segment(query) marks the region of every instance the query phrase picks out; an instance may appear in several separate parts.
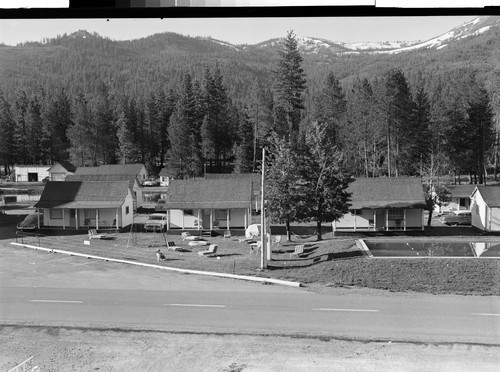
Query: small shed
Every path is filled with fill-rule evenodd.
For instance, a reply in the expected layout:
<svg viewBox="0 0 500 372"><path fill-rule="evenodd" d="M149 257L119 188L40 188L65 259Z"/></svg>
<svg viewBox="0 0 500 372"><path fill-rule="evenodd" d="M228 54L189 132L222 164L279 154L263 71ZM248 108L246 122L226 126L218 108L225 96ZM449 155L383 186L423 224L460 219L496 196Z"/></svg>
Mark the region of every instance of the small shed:
<svg viewBox="0 0 500 372"><path fill-rule="evenodd" d="M464 185L448 185L447 187L450 191L450 201L444 205L436 206L436 212L441 214L451 212L457 210L470 210L470 197L476 186L472 184L466 184Z"/></svg>
<svg viewBox="0 0 500 372"><path fill-rule="evenodd" d="M61 162L57 162L48 169L50 177L51 182L52 181L64 181L68 175L72 175L76 172L76 167L74 165L67 161L59 161Z"/></svg>
<svg viewBox="0 0 500 372"><path fill-rule="evenodd" d="M476 186L471 195L471 206L472 226L473 226L484 231L492 232L496 231L500 231L500 186Z"/></svg>
<svg viewBox="0 0 500 372"><path fill-rule="evenodd" d="M50 177L49 171L50 165L14 165L15 181L18 182L42 182L46 178Z"/></svg>
<svg viewBox="0 0 500 372"><path fill-rule="evenodd" d="M337 221L332 222L334 231L395 231L424 230L423 212L426 207L425 197L421 180L417 178L401 177L397 178L359 178L349 185L348 190L351 194L350 211Z"/></svg>
<svg viewBox="0 0 500 372"><path fill-rule="evenodd" d="M251 219L252 195L252 183L246 178L232 178L230 179L217 179L177 180L171 181L167 195L162 208L168 212L168 229L189 229L206 230L229 229L246 229L250 223Z"/></svg>

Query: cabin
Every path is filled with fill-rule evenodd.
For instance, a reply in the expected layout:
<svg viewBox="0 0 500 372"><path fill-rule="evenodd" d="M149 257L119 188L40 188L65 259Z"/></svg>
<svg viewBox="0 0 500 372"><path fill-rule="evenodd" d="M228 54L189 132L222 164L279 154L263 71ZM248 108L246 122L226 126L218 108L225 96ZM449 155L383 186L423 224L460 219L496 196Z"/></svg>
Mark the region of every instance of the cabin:
<svg viewBox="0 0 500 372"><path fill-rule="evenodd" d="M90 228L101 229L118 229L133 224L133 198L127 181L102 182L81 181L47 181L39 201L35 204L35 208L42 212L43 224L44 228L79 229L86 229Z"/></svg>
<svg viewBox="0 0 500 372"><path fill-rule="evenodd" d="M14 165L15 181L18 182L41 182L45 179L50 177L49 170L52 167L49 165Z"/></svg>
<svg viewBox="0 0 500 372"><path fill-rule="evenodd" d="M475 187L470 197L471 201L471 217L472 215L471 223L474 227L487 232L495 232L500 231L500 186L475 186Z"/></svg>
<svg viewBox="0 0 500 372"><path fill-rule="evenodd" d="M240 229L244 230L251 224L252 193L252 182L244 178L231 178L229 179L206 179L184 180L174 180L170 182L169 191L162 201L162 210L167 212L168 216L167 229L216 230Z"/></svg>
<svg viewBox="0 0 500 372"><path fill-rule="evenodd" d="M61 162L57 162L48 169L49 175L49 179L52 181L64 181L68 175L72 175L76 172L76 167L74 165L67 161L59 161Z"/></svg>
<svg viewBox="0 0 500 372"><path fill-rule="evenodd" d="M471 184L466 184L464 185L448 185L447 187L450 191L450 201L440 206L436 206L435 212L439 214L448 213L459 210L470 210L470 197L476 186Z"/></svg>
<svg viewBox="0 0 500 372"><path fill-rule="evenodd" d="M134 205L133 210L136 211L138 207L143 206L143 191L141 185L147 178L148 174L144 164L117 164L115 165L102 165L98 167L78 167L76 170L74 175L68 178L68 180L77 181L93 181L100 182L123 181L128 181L134 200Z"/></svg>
<svg viewBox="0 0 500 372"><path fill-rule="evenodd" d="M167 167L163 167L165 168L162 168L159 174L160 182L160 186L167 187L169 186L170 181L172 178L168 168Z"/></svg>
<svg viewBox="0 0 500 372"><path fill-rule="evenodd" d="M422 184L419 178L402 177L398 178L358 178L347 187L351 197L349 212L338 220L333 222L332 226L334 231L395 231L424 230L423 211L427 207Z"/></svg>

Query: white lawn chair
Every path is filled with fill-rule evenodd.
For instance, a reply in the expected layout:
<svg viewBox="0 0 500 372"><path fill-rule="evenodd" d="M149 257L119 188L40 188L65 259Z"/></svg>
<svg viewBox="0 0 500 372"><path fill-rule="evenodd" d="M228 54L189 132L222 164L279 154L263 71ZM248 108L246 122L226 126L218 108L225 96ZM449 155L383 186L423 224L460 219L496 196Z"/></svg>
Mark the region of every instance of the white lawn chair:
<svg viewBox="0 0 500 372"><path fill-rule="evenodd" d="M91 229L88 231L89 237L89 239L102 239L106 238L107 234L98 234L96 229Z"/></svg>
<svg viewBox="0 0 500 372"><path fill-rule="evenodd" d="M215 256L218 248L218 245L216 244L211 244L208 249L209 250L197 252L199 253L197 254L204 257L210 257Z"/></svg>

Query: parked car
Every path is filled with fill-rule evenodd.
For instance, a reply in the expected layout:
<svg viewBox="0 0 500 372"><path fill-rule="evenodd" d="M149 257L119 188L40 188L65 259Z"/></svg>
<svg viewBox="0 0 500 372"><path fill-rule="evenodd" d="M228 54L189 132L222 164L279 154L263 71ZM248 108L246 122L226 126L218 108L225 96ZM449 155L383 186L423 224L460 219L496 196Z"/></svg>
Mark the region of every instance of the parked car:
<svg viewBox="0 0 500 372"><path fill-rule="evenodd" d="M155 186L159 186L160 184L159 180L153 177L150 177L144 181L142 185L145 186L153 187Z"/></svg>
<svg viewBox="0 0 500 372"><path fill-rule="evenodd" d="M20 230L36 230L38 227L38 221L40 218L40 227L43 227L43 217L42 213L34 213L27 215L24 220L17 225L17 229Z"/></svg>
<svg viewBox="0 0 500 372"><path fill-rule="evenodd" d="M442 216L440 220L441 222L450 226L465 225L471 225L471 212L466 210L457 210L455 211L454 211L450 214Z"/></svg>
<svg viewBox="0 0 500 372"><path fill-rule="evenodd" d="M149 216L149 217L144 226L144 230L147 231L151 231L162 232L166 230L167 226L167 214L165 213L154 213Z"/></svg>
<svg viewBox="0 0 500 372"><path fill-rule="evenodd" d="M167 210L165 205L166 201L166 199L159 199L156 204L155 207L155 212L166 212L166 210Z"/></svg>

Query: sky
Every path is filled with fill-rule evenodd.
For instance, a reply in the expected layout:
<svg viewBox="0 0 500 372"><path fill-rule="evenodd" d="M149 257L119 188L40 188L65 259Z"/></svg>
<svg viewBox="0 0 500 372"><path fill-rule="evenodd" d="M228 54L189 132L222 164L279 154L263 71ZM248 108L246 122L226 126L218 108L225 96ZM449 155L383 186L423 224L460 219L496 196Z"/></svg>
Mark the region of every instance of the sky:
<svg viewBox="0 0 500 372"><path fill-rule="evenodd" d="M40 41L44 38L52 38L65 33L70 33L80 30L86 30L114 40L127 40L140 38L161 32L174 32L184 35L210 37L235 44L254 44L274 38L286 36L287 31L292 30L298 36L323 38L332 41L352 42L377 41L410 41L419 40L424 41L442 34L457 26L474 18L474 16L428 16L424 17L331 17L273 18L171 18L157 19L153 18L141 19L55 19L0 19L0 44L13 45L27 41Z"/></svg>

